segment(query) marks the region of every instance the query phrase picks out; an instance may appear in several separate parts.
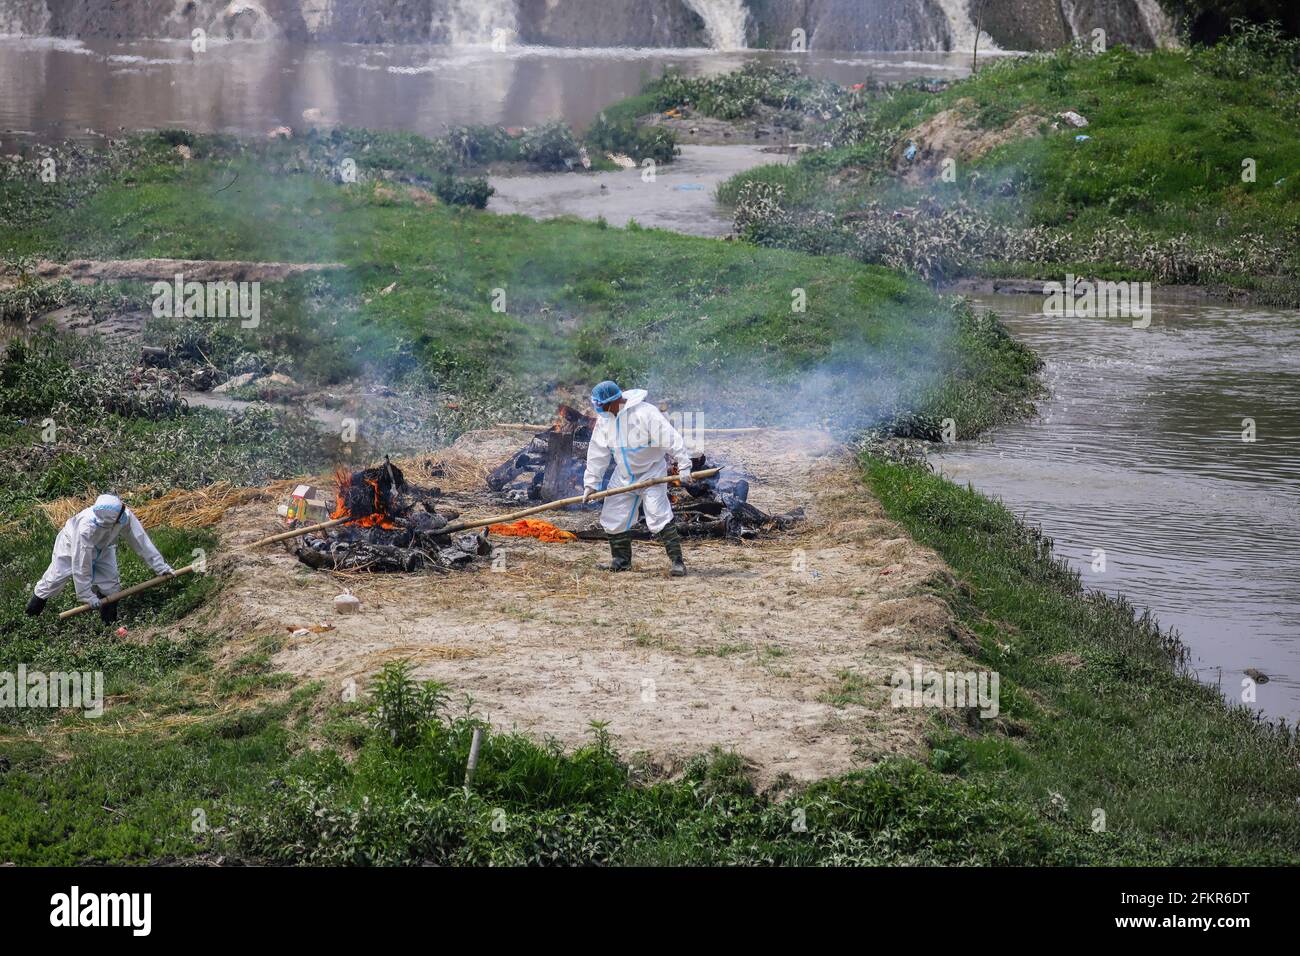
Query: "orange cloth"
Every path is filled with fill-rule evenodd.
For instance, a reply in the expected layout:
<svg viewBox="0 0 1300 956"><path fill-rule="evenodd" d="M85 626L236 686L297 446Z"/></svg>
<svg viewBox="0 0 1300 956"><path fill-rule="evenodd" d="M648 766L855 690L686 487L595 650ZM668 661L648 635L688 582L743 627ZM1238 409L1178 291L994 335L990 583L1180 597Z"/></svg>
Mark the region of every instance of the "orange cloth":
<svg viewBox="0 0 1300 956"><path fill-rule="evenodd" d="M533 537L545 542L555 543L576 540L576 535L561 529L547 522L534 519L522 519L509 524L495 524L488 527L489 532L506 536Z"/></svg>

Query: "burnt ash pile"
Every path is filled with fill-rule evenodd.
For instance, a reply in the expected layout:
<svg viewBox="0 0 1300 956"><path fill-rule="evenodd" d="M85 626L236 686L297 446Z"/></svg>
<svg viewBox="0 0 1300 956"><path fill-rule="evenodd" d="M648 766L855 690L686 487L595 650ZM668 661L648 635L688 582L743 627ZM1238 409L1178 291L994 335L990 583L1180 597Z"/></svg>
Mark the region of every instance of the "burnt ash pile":
<svg viewBox="0 0 1300 956"><path fill-rule="evenodd" d="M568 406L560 405L552 428L537 432L526 446L489 474L487 488L513 502L546 502L581 495L587 452L596 419ZM805 517L802 509L774 516L748 503L749 484L755 476L724 464L720 475L669 488L679 530L683 535L750 539L762 533L787 530ZM599 526L575 533L582 540L605 540L606 533ZM634 538L647 539L651 535L642 517L631 529ZM694 472L719 466L701 455L692 458ZM607 483L615 468L612 462L604 477ZM669 460L670 473L675 473L675 465Z"/></svg>
<svg viewBox="0 0 1300 956"><path fill-rule="evenodd" d="M783 514L769 514L748 503L747 499L753 475L738 468L708 462L703 454L692 458L692 471L722 467L718 475L672 487L669 492L678 530L683 536L752 539L763 533L789 530L804 519L802 507ZM652 536L642 516L630 529L633 539L648 541ZM582 540L605 540L607 536L604 530L598 525L576 534Z"/></svg>
<svg viewBox="0 0 1300 956"><path fill-rule="evenodd" d="M437 511L437 502L442 493L439 488L424 488L407 482L401 470L387 459L381 466L352 473L342 470L336 472L336 508L330 517L351 519L345 524L303 536L292 545L294 556L313 569L326 570L411 573L428 570L439 571L468 568L476 558L490 556L493 550L486 533L445 534L441 531L460 515L452 510Z"/></svg>
<svg viewBox="0 0 1300 956"><path fill-rule="evenodd" d="M548 502L581 494L588 447L596 419L568 406L562 404L558 409L555 423L550 429L538 432L522 449L490 473L487 479L487 487L512 502Z"/></svg>

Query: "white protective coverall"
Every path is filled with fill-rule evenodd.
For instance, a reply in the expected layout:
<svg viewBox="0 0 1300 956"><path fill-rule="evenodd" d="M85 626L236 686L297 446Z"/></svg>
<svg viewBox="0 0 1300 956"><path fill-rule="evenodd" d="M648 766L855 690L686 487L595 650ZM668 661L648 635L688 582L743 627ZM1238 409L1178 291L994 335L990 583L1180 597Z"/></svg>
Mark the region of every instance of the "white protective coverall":
<svg viewBox="0 0 1300 956"><path fill-rule="evenodd" d="M124 532L131 547L156 574L172 573L172 569L155 547L136 516L115 496L102 494L93 506L78 513L67 521L57 537L51 564L34 589L37 598L48 599L57 595L71 577L78 600L85 604L97 604L99 599L121 590L117 559L117 540Z"/></svg>
<svg viewBox="0 0 1300 956"><path fill-rule="evenodd" d="M624 487L650 478L667 476L666 452L678 463L679 473L689 473L692 467L691 458L682 437L655 406L645 402L646 390L633 389L622 393L627 402L617 415L600 412L589 444L583 489L600 490L600 484L612 457L615 467L609 481L609 489ZM649 530L656 534L670 523L673 517L667 485L662 483L638 492L604 498L600 524L610 534L629 530L636 520L638 506L643 508Z"/></svg>

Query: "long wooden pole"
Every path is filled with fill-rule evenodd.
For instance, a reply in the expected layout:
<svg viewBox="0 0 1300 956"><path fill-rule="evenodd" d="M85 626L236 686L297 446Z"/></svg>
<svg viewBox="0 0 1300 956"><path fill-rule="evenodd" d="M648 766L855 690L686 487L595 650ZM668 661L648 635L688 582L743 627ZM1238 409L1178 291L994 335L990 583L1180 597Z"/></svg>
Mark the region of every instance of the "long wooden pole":
<svg viewBox="0 0 1300 956"><path fill-rule="evenodd" d="M338 526L354 519L350 517L345 517L291 530L261 539L246 546L250 548L257 547L282 541Z"/></svg>
<svg viewBox="0 0 1300 956"><path fill-rule="evenodd" d="M773 430L765 427L750 427L686 428L682 430L692 434L721 434L754 433ZM538 425L523 423L497 423L492 427L510 430L524 430L538 432L552 431L553 425Z"/></svg>
<svg viewBox="0 0 1300 956"><path fill-rule="evenodd" d="M167 575L162 575L120 591L101 599L101 606L115 603L123 599L166 582L197 571L196 565L192 564ZM59 619L64 620L92 610L92 605L84 604L60 613Z"/></svg>
<svg viewBox="0 0 1300 956"><path fill-rule="evenodd" d="M583 502L583 496L574 496L508 514L475 521L452 524L438 530L437 534L450 534L501 523L508 523L535 514L565 507ZM629 493L657 485L683 480L695 480L717 475L722 469L714 468L694 472L687 475L666 476L650 479L627 486L594 493L586 500L593 501L621 494ZM176 570L172 575L161 575L101 599L101 606L111 604L174 579L198 571L195 564ZM288 531L262 539L246 547L255 547L290 539L346 523L352 518L342 518ZM91 610L91 605L85 604L60 613L59 619L64 620Z"/></svg>
<svg viewBox="0 0 1300 956"><path fill-rule="evenodd" d="M504 524L546 511L554 510L583 502L583 496L579 495L551 502L516 512L470 522L455 523L438 530L437 534L449 534L483 527L494 524ZM684 476L680 475L658 477L615 489L593 493L587 500L592 501L640 490L657 485L683 480L693 480L714 476L720 472L721 468L713 468L690 473Z"/></svg>

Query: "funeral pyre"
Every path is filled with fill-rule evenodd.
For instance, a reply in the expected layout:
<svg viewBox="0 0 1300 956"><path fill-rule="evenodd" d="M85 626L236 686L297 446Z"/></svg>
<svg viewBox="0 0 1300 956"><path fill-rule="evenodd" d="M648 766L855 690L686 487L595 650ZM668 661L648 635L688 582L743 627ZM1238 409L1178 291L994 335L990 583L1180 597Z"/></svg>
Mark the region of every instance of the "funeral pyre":
<svg viewBox="0 0 1300 956"><path fill-rule="evenodd" d="M527 444L487 476L487 487L512 502L547 502L581 494L588 447L596 419L566 405L560 405L554 424L548 429L537 432ZM669 492L681 535L750 539L765 531L786 530L804 518L803 508L773 516L748 503L749 487L755 476L738 468L709 461L703 453L693 457L693 471L722 467L718 475L680 486L672 485ZM598 525L575 533L582 540L603 540L608 536ZM646 539L651 536L642 516L631 528L634 539ZM612 462L604 478L607 483L615 468ZM676 467L669 457L669 473L676 474ZM600 504L590 504L588 509L598 509Z"/></svg>
<svg viewBox="0 0 1300 956"><path fill-rule="evenodd" d="M401 470L386 458L383 465L354 472L340 469L335 473L336 503L330 518L350 518L344 524L303 536L292 543L293 552L300 561L315 569L380 572L445 571L469 567L477 557L491 556L492 548L485 532L453 534L440 532L460 515L452 510L438 510L441 489L422 487L407 481Z"/></svg>

